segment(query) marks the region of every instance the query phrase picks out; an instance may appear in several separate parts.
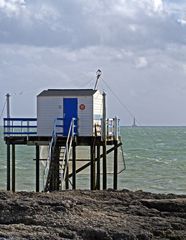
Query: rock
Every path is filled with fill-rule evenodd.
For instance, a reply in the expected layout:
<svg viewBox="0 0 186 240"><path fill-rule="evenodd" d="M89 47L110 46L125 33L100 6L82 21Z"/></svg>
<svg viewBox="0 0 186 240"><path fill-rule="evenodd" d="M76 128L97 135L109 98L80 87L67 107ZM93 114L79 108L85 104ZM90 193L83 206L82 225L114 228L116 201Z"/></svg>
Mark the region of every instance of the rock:
<svg viewBox="0 0 186 240"><path fill-rule="evenodd" d="M177 196L173 194L160 194L146 193L142 191L133 192L128 190L116 191L109 189L109 191L85 191L81 190L56 192L52 193L29 193L25 192L15 193L0 191L0 240L23 240L28 239L32 240L49 239L60 240L58 239L97 240L120 240L124 239L133 240L147 240L170 239L174 240L179 239L186 239L186 196Z"/></svg>

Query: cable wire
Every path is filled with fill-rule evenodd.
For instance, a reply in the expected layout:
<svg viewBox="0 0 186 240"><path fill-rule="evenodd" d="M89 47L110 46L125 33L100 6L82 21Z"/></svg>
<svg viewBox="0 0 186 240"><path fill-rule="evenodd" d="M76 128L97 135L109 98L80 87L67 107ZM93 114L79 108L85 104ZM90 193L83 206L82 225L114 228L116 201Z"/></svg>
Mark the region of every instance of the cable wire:
<svg viewBox="0 0 186 240"><path fill-rule="evenodd" d="M107 82L102 79L103 82L113 95L118 101L122 107L126 110L131 117L136 119L135 115L130 111L128 107L124 104L123 103L120 99L114 92L110 87L108 84L109 83L105 83ZM139 122L140 121L136 121L138 125L140 125Z"/></svg>
<svg viewBox="0 0 186 240"><path fill-rule="evenodd" d="M6 100L5 100L2 111L1 110L0 118L0 122L3 116L6 105Z"/></svg>

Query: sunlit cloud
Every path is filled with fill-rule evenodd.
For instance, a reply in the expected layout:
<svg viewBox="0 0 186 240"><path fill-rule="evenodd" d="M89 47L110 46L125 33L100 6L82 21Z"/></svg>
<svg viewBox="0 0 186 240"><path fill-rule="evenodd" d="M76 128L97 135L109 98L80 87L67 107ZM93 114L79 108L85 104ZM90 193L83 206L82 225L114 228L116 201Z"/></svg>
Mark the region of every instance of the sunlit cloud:
<svg viewBox="0 0 186 240"><path fill-rule="evenodd" d="M0 0L0 10L4 12L8 17L14 16L18 16L21 12L21 11L25 9L25 1L23 0Z"/></svg>

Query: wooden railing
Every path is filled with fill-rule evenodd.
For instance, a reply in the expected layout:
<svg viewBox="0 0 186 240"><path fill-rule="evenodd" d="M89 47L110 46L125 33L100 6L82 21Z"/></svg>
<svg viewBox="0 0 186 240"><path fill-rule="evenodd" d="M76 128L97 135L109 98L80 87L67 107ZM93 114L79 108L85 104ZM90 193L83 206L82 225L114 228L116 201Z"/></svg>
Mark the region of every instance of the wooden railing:
<svg viewBox="0 0 186 240"><path fill-rule="evenodd" d="M16 135L20 136L37 135L37 119L35 118L4 118L4 135L7 136L16 136Z"/></svg>

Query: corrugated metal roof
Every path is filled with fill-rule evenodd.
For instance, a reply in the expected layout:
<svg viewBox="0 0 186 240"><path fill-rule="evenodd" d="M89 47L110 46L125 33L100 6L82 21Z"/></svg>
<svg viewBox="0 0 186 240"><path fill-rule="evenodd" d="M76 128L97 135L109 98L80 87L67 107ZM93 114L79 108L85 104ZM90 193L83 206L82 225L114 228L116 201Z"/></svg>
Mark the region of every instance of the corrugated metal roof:
<svg viewBox="0 0 186 240"><path fill-rule="evenodd" d="M97 90L89 89L48 89L43 91L39 94L37 95L40 96L90 96L94 95Z"/></svg>

